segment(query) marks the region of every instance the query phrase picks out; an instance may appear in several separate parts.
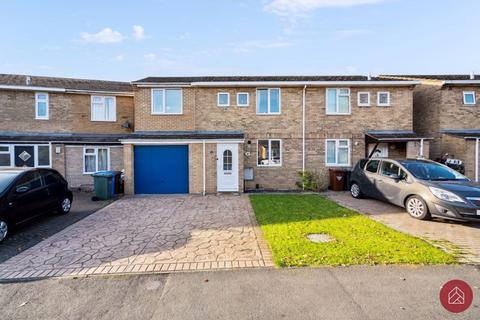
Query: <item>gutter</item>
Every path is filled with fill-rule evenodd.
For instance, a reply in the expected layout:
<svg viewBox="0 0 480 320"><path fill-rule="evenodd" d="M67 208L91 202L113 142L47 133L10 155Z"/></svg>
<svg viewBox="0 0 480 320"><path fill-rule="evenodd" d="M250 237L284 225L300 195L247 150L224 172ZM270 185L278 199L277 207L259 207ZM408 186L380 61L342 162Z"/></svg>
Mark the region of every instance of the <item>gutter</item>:
<svg viewBox="0 0 480 320"><path fill-rule="evenodd" d="M359 86L412 86L421 84L421 81L373 81L368 81L221 81L181 83L139 83L133 82L133 84L139 87L144 87L148 88L155 87L242 87L277 86L282 87L300 86L302 87L306 85L311 86L348 86L352 87Z"/></svg>
<svg viewBox="0 0 480 320"><path fill-rule="evenodd" d="M113 91L95 90L71 89L54 87L32 86L7 85L6 85L0 85L0 89L5 90L33 91L46 92L70 93L75 94L103 94L107 95L126 96L134 96L134 93L132 92Z"/></svg>

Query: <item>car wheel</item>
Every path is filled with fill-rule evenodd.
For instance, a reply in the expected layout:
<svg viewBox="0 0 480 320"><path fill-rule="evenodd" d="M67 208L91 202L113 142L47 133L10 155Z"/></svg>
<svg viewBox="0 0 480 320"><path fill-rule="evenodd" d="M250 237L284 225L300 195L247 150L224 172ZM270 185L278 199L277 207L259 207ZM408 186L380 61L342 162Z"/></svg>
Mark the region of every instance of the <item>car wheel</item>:
<svg viewBox="0 0 480 320"><path fill-rule="evenodd" d="M7 237L8 231L8 225L6 221L2 220L0 220L0 242L1 242Z"/></svg>
<svg viewBox="0 0 480 320"><path fill-rule="evenodd" d="M363 193L362 193L359 185L355 182L354 181L351 185L350 190L351 196L356 199L364 198L363 197Z"/></svg>
<svg viewBox="0 0 480 320"><path fill-rule="evenodd" d="M431 218L431 216L427 205L423 199L418 196L412 196L407 199L406 204L406 209L410 216L416 219L423 220L427 220Z"/></svg>
<svg viewBox="0 0 480 320"><path fill-rule="evenodd" d="M61 214L66 214L70 212L71 208L71 202L70 198L66 197L64 197L63 200L60 201L58 207L58 212Z"/></svg>

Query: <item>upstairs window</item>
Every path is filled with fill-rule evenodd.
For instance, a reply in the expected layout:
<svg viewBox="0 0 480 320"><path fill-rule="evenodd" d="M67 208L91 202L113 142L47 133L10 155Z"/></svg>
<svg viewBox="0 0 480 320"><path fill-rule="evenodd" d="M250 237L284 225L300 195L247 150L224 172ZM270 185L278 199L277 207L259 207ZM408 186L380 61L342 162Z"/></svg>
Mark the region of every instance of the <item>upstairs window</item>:
<svg viewBox="0 0 480 320"><path fill-rule="evenodd" d="M257 89L257 114L281 114L280 88L269 88L267 89Z"/></svg>
<svg viewBox="0 0 480 320"><path fill-rule="evenodd" d="M156 115L169 114L182 114L183 110L182 93L182 89L152 89L151 113Z"/></svg>
<svg viewBox="0 0 480 320"><path fill-rule="evenodd" d="M116 122L116 101L115 97L109 96L91 96L91 121L105 121Z"/></svg>
<svg viewBox="0 0 480 320"><path fill-rule="evenodd" d="M237 106L241 107L245 107L249 106L249 93L245 92L239 92L241 93L237 93Z"/></svg>
<svg viewBox="0 0 480 320"><path fill-rule="evenodd" d="M228 107L230 104L230 94L227 92L219 92L217 96L217 106L222 107Z"/></svg>
<svg viewBox="0 0 480 320"><path fill-rule="evenodd" d="M473 91L466 91L464 92L463 93L463 104L466 105L475 105L476 103L476 99L475 92Z"/></svg>
<svg viewBox="0 0 480 320"><path fill-rule="evenodd" d="M350 89L344 88L327 88L326 93L327 91L326 100L326 113L332 115L347 115L351 113L350 100Z"/></svg>
<svg viewBox="0 0 480 320"><path fill-rule="evenodd" d="M35 94L35 119L40 120L48 120L49 118L49 98L48 93L42 93L38 92L36 93Z"/></svg>
<svg viewBox="0 0 480 320"><path fill-rule="evenodd" d="M386 107L390 106L390 92L378 92L377 97L377 106L382 106Z"/></svg>
<svg viewBox="0 0 480 320"><path fill-rule="evenodd" d="M346 139L326 139L326 166L350 166L350 140Z"/></svg>
<svg viewBox="0 0 480 320"><path fill-rule="evenodd" d="M370 92L358 92L357 99L358 106L362 107L366 107L370 106Z"/></svg>

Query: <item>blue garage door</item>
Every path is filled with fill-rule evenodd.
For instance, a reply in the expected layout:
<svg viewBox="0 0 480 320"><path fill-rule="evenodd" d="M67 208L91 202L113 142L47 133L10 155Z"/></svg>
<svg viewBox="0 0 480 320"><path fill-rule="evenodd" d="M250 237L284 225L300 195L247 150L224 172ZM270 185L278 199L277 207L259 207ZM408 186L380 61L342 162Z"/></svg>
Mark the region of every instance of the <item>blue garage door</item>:
<svg viewBox="0 0 480 320"><path fill-rule="evenodd" d="M135 193L140 194L163 194L188 193L189 189L188 168L188 146L136 146L134 149L134 161Z"/></svg>

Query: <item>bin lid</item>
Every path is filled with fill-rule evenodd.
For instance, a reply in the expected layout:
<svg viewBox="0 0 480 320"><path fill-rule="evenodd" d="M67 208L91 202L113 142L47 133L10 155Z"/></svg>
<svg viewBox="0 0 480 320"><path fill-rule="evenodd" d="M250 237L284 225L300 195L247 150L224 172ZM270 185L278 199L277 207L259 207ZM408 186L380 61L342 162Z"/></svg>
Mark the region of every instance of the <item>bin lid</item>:
<svg viewBox="0 0 480 320"><path fill-rule="evenodd" d="M93 173L92 176L95 177L111 177L115 176L116 172L114 171L98 171L100 172Z"/></svg>

